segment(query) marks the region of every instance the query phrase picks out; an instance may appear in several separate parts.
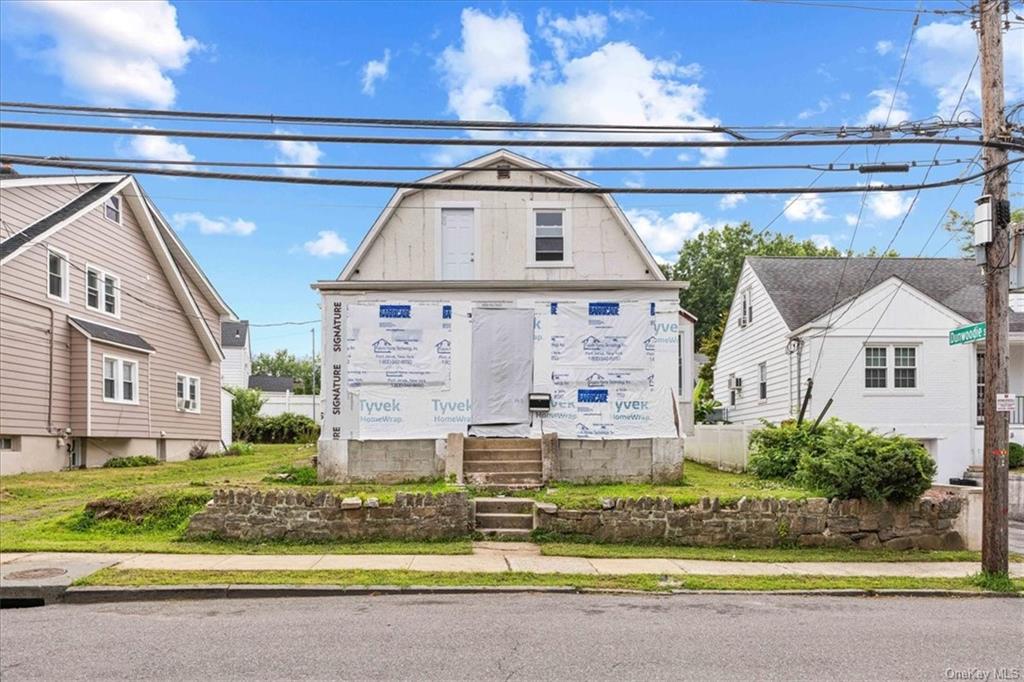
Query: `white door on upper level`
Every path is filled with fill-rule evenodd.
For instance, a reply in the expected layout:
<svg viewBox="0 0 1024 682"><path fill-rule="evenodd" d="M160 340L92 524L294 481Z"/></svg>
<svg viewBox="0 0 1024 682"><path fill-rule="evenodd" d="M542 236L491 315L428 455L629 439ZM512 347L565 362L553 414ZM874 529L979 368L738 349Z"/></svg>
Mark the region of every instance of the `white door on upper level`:
<svg viewBox="0 0 1024 682"><path fill-rule="evenodd" d="M442 208L441 223L441 244L439 245L441 253L441 280L473 280L475 271L474 256L474 210L469 208Z"/></svg>

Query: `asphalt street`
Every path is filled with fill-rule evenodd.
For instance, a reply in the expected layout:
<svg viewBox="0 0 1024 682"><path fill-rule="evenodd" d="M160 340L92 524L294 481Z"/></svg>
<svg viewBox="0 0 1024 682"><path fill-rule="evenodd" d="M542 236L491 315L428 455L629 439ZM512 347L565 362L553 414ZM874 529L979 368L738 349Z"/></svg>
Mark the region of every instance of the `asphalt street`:
<svg viewBox="0 0 1024 682"><path fill-rule="evenodd" d="M0 612L0 677L6 682L24 679L395 679L399 680L506 679L717 679L885 679L1024 679L1024 599L686 595L676 596L479 594L442 596L385 596L130 603L11 609Z"/></svg>

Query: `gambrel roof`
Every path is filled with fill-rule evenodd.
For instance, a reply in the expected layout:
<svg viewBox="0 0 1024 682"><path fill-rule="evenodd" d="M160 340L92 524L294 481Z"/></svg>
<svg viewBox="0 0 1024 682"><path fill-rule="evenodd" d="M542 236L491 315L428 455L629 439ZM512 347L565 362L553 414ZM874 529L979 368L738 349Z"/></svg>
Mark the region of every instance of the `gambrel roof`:
<svg viewBox="0 0 1024 682"><path fill-rule="evenodd" d="M582 187L599 187L597 185L565 172L554 170L543 164L505 149L500 149L463 163L459 167L422 178L421 182L447 183L470 172L488 168L503 162L517 167L535 171L566 185ZM371 246L395 212L400 203L409 195L423 190L412 188L403 188L394 193L339 275L337 280L349 280L359 267ZM658 264L612 196L608 194L599 194L600 199L605 203L644 262L654 280L666 280Z"/></svg>

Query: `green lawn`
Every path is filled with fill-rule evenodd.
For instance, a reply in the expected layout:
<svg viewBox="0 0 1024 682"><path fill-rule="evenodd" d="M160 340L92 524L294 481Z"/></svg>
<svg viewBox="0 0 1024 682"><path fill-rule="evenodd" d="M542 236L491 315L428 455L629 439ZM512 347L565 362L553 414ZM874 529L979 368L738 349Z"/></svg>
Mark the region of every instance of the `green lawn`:
<svg viewBox="0 0 1024 682"><path fill-rule="evenodd" d="M723 504L731 504L743 497L755 499L772 498L800 499L814 496L814 492L792 485L758 479L750 475L722 471L687 460L684 467L683 481L676 485L628 484L597 484L553 483L541 490L516 492L516 495L529 497L571 509L585 509L600 508L603 498L635 498L645 496L670 498L677 504L687 505L697 503L703 497L718 497Z"/></svg>
<svg viewBox="0 0 1024 682"><path fill-rule="evenodd" d="M315 493L325 489L342 496L378 497L385 503L393 501L396 492L440 492L447 488L443 482L379 485L296 486L288 481L275 478L275 472L303 470L316 450L309 446L283 445L260 445L252 455L214 458L131 468L95 469L0 476L0 551L172 552L177 553L470 553L470 541L443 542L329 543L320 544L294 543L185 542L181 540L189 516L199 510L217 487L240 486L267 488L294 488ZM103 498L158 497L162 502L160 509L140 524L114 520L97 521L83 511L88 502Z"/></svg>
<svg viewBox="0 0 1024 682"><path fill-rule="evenodd" d="M983 580L979 575L968 578L859 577L853 576L733 576L695 575L664 576L644 574L620 575L568 574L542 574L523 572L486 573L462 572L424 572L401 570L211 571L127 570L105 569L77 581L76 585L115 586L242 584L267 585L396 586L402 587L449 586L532 586L665 592L675 590L742 590L925 589L1024 592L1024 579Z"/></svg>
<svg viewBox="0 0 1024 682"><path fill-rule="evenodd" d="M904 551L825 548L746 548L700 547L658 545L636 545L562 542L541 542L541 554L548 556L571 556L591 558L660 558L725 561L792 562L815 562L824 561L861 562L980 561L980 552L943 550L939 551L910 550ZM1011 561L1022 561L1024 557L1012 554Z"/></svg>

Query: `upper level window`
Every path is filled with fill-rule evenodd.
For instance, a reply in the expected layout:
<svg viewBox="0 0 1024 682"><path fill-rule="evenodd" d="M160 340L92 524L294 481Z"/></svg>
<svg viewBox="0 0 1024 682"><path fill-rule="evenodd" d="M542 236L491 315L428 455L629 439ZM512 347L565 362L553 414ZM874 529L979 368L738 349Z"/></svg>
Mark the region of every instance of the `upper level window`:
<svg viewBox="0 0 1024 682"><path fill-rule="evenodd" d="M741 315L739 323L741 327L745 327L753 321L753 310L751 296L751 291L749 288L742 291L741 296Z"/></svg>
<svg viewBox="0 0 1024 682"><path fill-rule="evenodd" d="M865 347L865 388L887 388L887 348L883 347Z"/></svg>
<svg viewBox="0 0 1024 682"><path fill-rule="evenodd" d="M120 281L118 277L92 266L86 266L86 302L88 308L114 316L120 316Z"/></svg>
<svg viewBox="0 0 1024 682"><path fill-rule="evenodd" d="M570 265L570 229L568 212L563 208L534 208L530 215L531 248L530 261L530 266L563 266Z"/></svg>
<svg viewBox="0 0 1024 682"><path fill-rule="evenodd" d="M104 355L103 360L103 397L105 401L115 402L138 403L137 391L138 381L138 363L130 360Z"/></svg>
<svg viewBox="0 0 1024 682"><path fill-rule="evenodd" d="M68 280L68 262L66 256L52 249L48 251L48 296L67 303L69 295Z"/></svg>
<svg viewBox="0 0 1024 682"><path fill-rule="evenodd" d="M122 211L121 197L118 195L113 195L107 199L104 205L104 214L106 218L121 225Z"/></svg>
<svg viewBox="0 0 1024 682"><path fill-rule="evenodd" d="M761 362L758 367L759 379L759 400L766 400L768 396L767 379L767 366L766 362Z"/></svg>
<svg viewBox="0 0 1024 682"><path fill-rule="evenodd" d="M913 389L918 387L918 360L917 347L912 345L895 345L891 346L870 346L865 348L865 388L874 389L884 388L903 389ZM892 365L889 364L889 353L891 349Z"/></svg>
<svg viewBox="0 0 1024 682"><path fill-rule="evenodd" d="M176 406L179 411L192 412L196 413L200 412L200 378L182 374L178 374L176 384Z"/></svg>
<svg viewBox="0 0 1024 682"><path fill-rule="evenodd" d="M729 400L730 406L735 406L737 402L737 398L738 388L735 374L730 374L728 378Z"/></svg>

